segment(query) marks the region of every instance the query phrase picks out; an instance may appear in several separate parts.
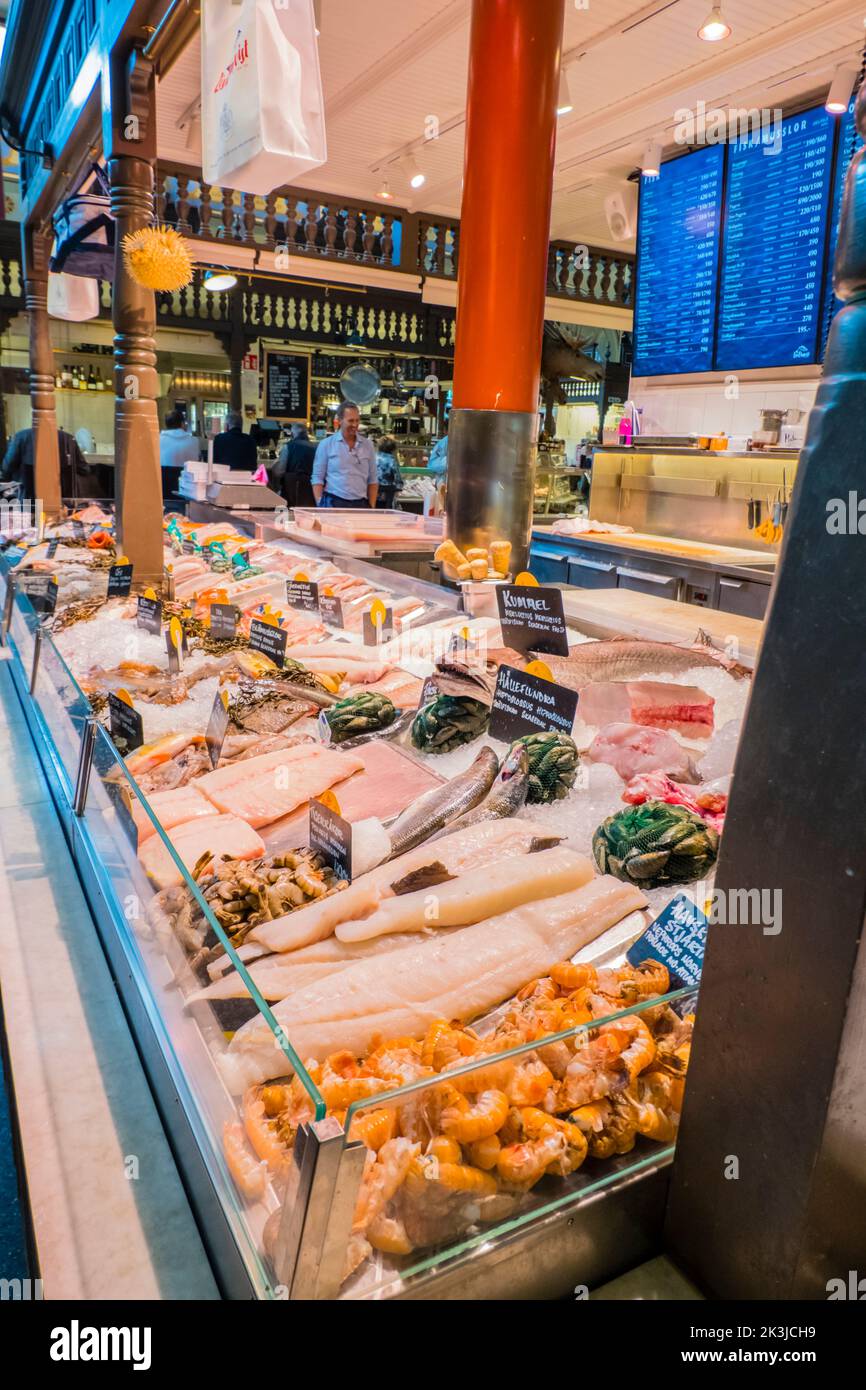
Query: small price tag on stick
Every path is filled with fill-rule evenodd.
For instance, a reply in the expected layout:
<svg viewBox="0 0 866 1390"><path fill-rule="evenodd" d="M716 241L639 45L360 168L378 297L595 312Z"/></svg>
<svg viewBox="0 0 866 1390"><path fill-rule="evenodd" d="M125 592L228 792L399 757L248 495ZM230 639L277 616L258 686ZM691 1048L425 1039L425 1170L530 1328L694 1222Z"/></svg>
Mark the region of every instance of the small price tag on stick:
<svg viewBox="0 0 866 1390"><path fill-rule="evenodd" d="M339 804L333 793L325 792L320 798L311 800L309 804L309 844L340 879L352 880L352 824L340 814Z"/></svg>
<svg viewBox="0 0 866 1390"><path fill-rule="evenodd" d="M110 692L108 696L109 722L111 737L120 752L125 756L143 745L144 741L142 715L134 709L130 695L124 688L115 692Z"/></svg>
<svg viewBox="0 0 866 1390"><path fill-rule="evenodd" d="M491 711L489 736L509 743L528 734L543 731L555 731L570 734L573 726L579 698L577 692L551 682L548 678L502 665L498 672Z"/></svg>
<svg viewBox="0 0 866 1390"><path fill-rule="evenodd" d="M707 936L708 920L703 911L684 892L676 896L626 952L627 959L634 966L648 959L658 960L668 967L671 989L699 984Z"/></svg>
<svg viewBox="0 0 866 1390"><path fill-rule="evenodd" d="M377 599L372 602L371 609L363 614L363 641L365 645L379 646L381 642L393 636L394 629L393 618L393 609L386 607L382 600Z"/></svg>
<svg viewBox="0 0 866 1390"><path fill-rule="evenodd" d="M219 761L230 721L228 710L229 700L227 691L217 692L205 735L205 739L212 768L216 768Z"/></svg>

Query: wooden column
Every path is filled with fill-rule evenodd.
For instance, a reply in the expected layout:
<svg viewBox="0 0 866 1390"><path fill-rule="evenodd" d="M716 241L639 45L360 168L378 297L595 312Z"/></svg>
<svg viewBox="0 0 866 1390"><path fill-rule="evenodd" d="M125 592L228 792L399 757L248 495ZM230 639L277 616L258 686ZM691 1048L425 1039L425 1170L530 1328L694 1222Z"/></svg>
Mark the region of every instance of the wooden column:
<svg viewBox="0 0 866 1390"><path fill-rule="evenodd" d="M61 509L61 492L58 433L54 392L54 367L47 308L48 265L50 250L49 240L37 229L25 225L22 229L22 253L24 276L25 302L29 324L30 371L29 376L34 442L34 497L40 501L43 509L49 517L56 517Z"/></svg>
<svg viewBox="0 0 866 1390"><path fill-rule="evenodd" d="M155 338L156 316L154 292L138 285L125 270L122 251L123 236L154 221L155 118L153 69L135 53L126 63L116 52L110 59L104 118L112 210L116 225L115 277L111 302L114 331L115 441L115 498L119 549L133 562L135 586L161 581L163 570L163 516L157 405L158 387Z"/></svg>
<svg viewBox="0 0 866 1390"><path fill-rule="evenodd" d="M230 406L233 411L242 411L242 395L241 382L242 360L247 348L247 339L243 331L243 286L240 280L230 291L232 325L228 348L230 375Z"/></svg>

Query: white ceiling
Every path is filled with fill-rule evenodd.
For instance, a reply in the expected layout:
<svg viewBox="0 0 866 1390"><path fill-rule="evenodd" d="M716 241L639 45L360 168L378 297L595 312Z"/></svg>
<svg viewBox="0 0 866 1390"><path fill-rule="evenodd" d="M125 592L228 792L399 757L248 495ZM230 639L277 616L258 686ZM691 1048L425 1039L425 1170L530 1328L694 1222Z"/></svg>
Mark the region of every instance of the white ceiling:
<svg viewBox="0 0 866 1390"><path fill-rule="evenodd" d="M864 0L723 0L722 10L733 32L726 41L710 44L696 38L713 0L566 0L563 55L575 110L559 120L551 237L612 246L602 203L637 166L648 139L656 136L673 149L674 112L704 99L708 106L785 107L824 91L839 61L857 61L864 34ZM471 0L321 0L320 57L324 87L329 158L306 182L318 191L372 199L387 176L397 204L459 217ZM160 158L192 165L200 164L199 127L188 120L199 96L199 44L196 38L158 88L158 137ZM396 159L411 150L428 176L425 187L413 194ZM425 121L432 115L439 119L439 138L424 142Z"/></svg>

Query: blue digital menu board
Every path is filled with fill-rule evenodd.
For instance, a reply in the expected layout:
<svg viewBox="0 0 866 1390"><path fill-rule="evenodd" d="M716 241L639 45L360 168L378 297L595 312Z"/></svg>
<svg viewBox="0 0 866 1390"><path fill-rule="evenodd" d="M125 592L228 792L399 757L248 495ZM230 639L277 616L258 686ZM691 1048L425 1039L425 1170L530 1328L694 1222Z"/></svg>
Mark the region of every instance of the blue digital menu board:
<svg viewBox="0 0 866 1390"><path fill-rule="evenodd" d="M824 255L835 122L821 107L784 119L780 142L772 143L770 130L729 143L715 366L720 370L737 370L815 362L824 275Z"/></svg>
<svg viewBox="0 0 866 1390"><path fill-rule="evenodd" d="M846 114L839 121L839 138L832 186L825 293L821 324L820 355L822 360L832 318L841 306L833 291L833 270L845 180L847 172L854 155L863 146L863 141L857 132L854 120L854 101L852 98Z"/></svg>
<svg viewBox="0 0 866 1390"><path fill-rule="evenodd" d="M633 375L638 376L706 371L712 366L724 152L722 145L712 145L663 165L658 178L641 180L635 307Z"/></svg>

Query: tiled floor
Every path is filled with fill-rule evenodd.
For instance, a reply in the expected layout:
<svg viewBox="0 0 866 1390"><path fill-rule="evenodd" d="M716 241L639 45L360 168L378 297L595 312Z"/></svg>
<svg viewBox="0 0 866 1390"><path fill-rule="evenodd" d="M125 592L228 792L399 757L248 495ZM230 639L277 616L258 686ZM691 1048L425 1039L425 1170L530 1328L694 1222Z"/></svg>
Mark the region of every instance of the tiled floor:
<svg viewBox="0 0 866 1390"><path fill-rule="evenodd" d="M200 1299L218 1296L207 1261L32 743L6 661L0 661L0 990L19 1118L36 1247L47 1298ZM9 1145L0 1117L0 1205L15 1187ZM8 1240L0 1226L0 1261L21 1259L20 1221ZM136 1157L136 1181L130 1181L129 1156ZM15 1277L0 1265L0 1276Z"/></svg>

